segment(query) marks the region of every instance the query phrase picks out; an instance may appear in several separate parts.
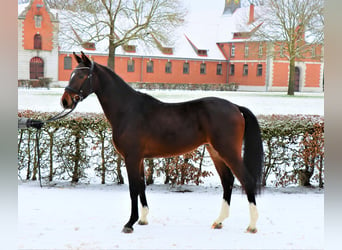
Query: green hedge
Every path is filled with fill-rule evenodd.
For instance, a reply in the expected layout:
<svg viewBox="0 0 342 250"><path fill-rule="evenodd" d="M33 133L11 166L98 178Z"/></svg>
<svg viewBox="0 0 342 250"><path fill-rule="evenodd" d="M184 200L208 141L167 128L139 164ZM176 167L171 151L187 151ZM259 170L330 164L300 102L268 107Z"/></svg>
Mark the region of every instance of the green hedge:
<svg viewBox="0 0 342 250"><path fill-rule="evenodd" d="M21 178L37 180L37 162L36 141L37 135L39 140L40 157L42 173L42 177L48 181L59 180L66 180L76 183L80 181L85 182L92 182L90 178L94 176L103 183L109 182L124 183L122 169L125 163L112 145L111 138L111 128L103 114L87 113L74 113L70 116L58 121L52 122L45 126L39 131L32 129L18 130L18 173ZM261 128L265 154L264 161L263 184L267 186L286 186L291 184L308 185L314 184L323 187L324 181L324 118L320 116L284 115L258 116ZM204 178L213 174L209 169L211 162L203 146L188 154L171 158L145 159L147 184L152 184L156 178L163 178L163 182L175 185L181 185L189 183L201 184ZM49 113L26 111L18 112L18 116L44 120L55 114Z"/></svg>
<svg viewBox="0 0 342 250"><path fill-rule="evenodd" d="M323 187L324 171L324 118L320 116L306 115L272 115L270 116L260 116L258 117L261 128L265 154L264 160L263 183L265 185L270 175L274 175L275 178L273 182L275 186L285 186L291 184L299 184L305 186L309 186L313 180L321 187Z"/></svg>

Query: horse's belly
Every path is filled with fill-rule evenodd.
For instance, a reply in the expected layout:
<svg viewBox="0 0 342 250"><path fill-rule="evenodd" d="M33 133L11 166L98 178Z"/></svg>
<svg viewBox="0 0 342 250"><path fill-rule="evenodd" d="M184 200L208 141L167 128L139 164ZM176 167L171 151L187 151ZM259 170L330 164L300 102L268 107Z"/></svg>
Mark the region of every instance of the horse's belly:
<svg viewBox="0 0 342 250"><path fill-rule="evenodd" d="M185 135L181 137L177 137L166 139L168 138L163 138L158 140L151 138L144 142L144 156L147 158L152 157L150 158L157 157L168 157L176 155L181 155L189 152L195 149L206 142L201 136L194 137L190 137Z"/></svg>

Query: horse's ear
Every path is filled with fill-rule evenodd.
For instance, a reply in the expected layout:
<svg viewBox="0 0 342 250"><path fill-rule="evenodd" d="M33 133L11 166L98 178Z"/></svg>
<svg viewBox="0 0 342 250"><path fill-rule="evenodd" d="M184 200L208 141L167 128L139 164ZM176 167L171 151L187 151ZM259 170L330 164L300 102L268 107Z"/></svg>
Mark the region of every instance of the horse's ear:
<svg viewBox="0 0 342 250"><path fill-rule="evenodd" d="M76 54L74 51L73 54L75 58L78 63L81 63L82 61L81 57L80 57L77 55Z"/></svg>
<svg viewBox="0 0 342 250"><path fill-rule="evenodd" d="M82 56L82 60L85 65L90 67L91 63L90 59L82 52L84 51L81 51Z"/></svg>

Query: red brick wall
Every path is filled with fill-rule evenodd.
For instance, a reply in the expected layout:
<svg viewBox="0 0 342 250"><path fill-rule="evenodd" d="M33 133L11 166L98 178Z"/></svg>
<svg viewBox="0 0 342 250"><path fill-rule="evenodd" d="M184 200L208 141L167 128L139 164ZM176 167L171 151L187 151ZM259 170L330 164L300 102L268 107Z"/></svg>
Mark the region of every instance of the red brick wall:
<svg viewBox="0 0 342 250"><path fill-rule="evenodd" d="M280 87L284 87L288 86L289 72L289 64L287 63L274 62L273 68L273 72L272 79L273 77L273 82L272 86Z"/></svg>
<svg viewBox="0 0 342 250"><path fill-rule="evenodd" d="M199 83L197 84L206 83L226 83L227 73L227 66L226 62L212 61L204 61L206 64L206 74L200 74L200 67L201 61L188 60L190 67L190 74L183 74L183 68L184 60L169 59L171 63L172 63L172 69L171 73L165 73L165 66L168 61L168 59L156 58L151 58L154 64L154 68L153 73L147 73L146 65L150 58L143 58L143 65L141 65L142 59L141 57L136 57L132 56L132 58L135 62L135 72L127 72L127 61L131 59L130 57L121 57L117 56L115 60L115 70L118 75L128 82L164 83ZM64 70L64 57L68 55L64 53L60 53L59 58L59 81L68 81L72 70ZM107 65L107 56L100 56L94 55L90 57L96 62L103 65ZM216 75L217 66L220 62L222 65L222 75ZM76 61L72 57L72 68L76 67L77 65ZM70 56L74 57L71 53Z"/></svg>
<svg viewBox="0 0 342 250"><path fill-rule="evenodd" d="M319 87L320 85L320 73L321 65L319 64L306 64L306 68L305 75L306 75L305 80L305 87Z"/></svg>

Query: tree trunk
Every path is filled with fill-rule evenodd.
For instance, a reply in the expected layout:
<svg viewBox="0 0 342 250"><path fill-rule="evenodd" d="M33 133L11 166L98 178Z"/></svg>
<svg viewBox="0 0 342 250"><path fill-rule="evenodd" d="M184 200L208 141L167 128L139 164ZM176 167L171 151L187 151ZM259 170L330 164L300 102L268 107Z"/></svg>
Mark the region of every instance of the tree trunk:
<svg viewBox="0 0 342 250"><path fill-rule="evenodd" d="M323 176L322 177L323 171L323 156L320 156L319 167L319 187L322 188L324 187Z"/></svg>
<svg viewBox="0 0 342 250"><path fill-rule="evenodd" d="M164 169L165 173L165 179L164 184L169 184L170 180L170 174L168 168L166 167L165 166L169 166L170 164L170 160L171 162L170 158L165 158L165 164Z"/></svg>
<svg viewBox="0 0 342 250"><path fill-rule="evenodd" d="M109 46L108 48L109 50L107 62L107 66L114 71L115 71L115 52L116 48L114 44L114 41L111 37L109 40ZM112 34L115 32L113 31L111 34Z"/></svg>
<svg viewBox="0 0 342 250"><path fill-rule="evenodd" d="M79 133L76 134L75 143L75 154L74 167L72 177L72 183L78 183L80 175L79 177L79 175L80 153L80 144L79 139L80 141L79 134Z"/></svg>
<svg viewBox="0 0 342 250"><path fill-rule="evenodd" d="M295 59L294 57L290 59L289 77L288 90L288 95L294 95L295 79Z"/></svg>
<svg viewBox="0 0 342 250"><path fill-rule="evenodd" d="M105 135L101 133L103 132L101 131L100 130L101 146L101 156L102 160L101 167L101 184L105 184L106 171L105 160L105 142L104 144Z"/></svg>
<svg viewBox="0 0 342 250"><path fill-rule="evenodd" d="M119 153L118 155L117 164L117 168L118 182L116 183L120 184L124 184L124 179L122 175L121 170L122 157Z"/></svg>
<svg viewBox="0 0 342 250"><path fill-rule="evenodd" d="M154 171L154 163L153 159L147 159L148 165L147 177L146 181L146 185L150 185L154 183L153 177Z"/></svg>
<svg viewBox="0 0 342 250"><path fill-rule="evenodd" d="M205 152L206 147L204 144L203 149L203 151L202 151L200 160L198 173L197 175L196 184L199 185L200 179L200 177L202 173L202 168L203 160Z"/></svg>
<svg viewBox="0 0 342 250"><path fill-rule="evenodd" d="M31 140L31 132L29 132L28 135L28 144L27 153L28 157L27 170L26 180L29 180L31 177L31 171L30 167L31 161L31 150L30 146Z"/></svg>
<svg viewBox="0 0 342 250"><path fill-rule="evenodd" d="M34 159L33 166L32 179L30 180L36 181L37 179L36 174L37 176L38 169L37 162L38 154L36 145L34 145ZM38 131L35 132L38 133ZM37 143L37 141L34 142Z"/></svg>
<svg viewBox="0 0 342 250"><path fill-rule="evenodd" d="M50 139L50 161L49 176L49 180L50 182L53 181L53 133L49 133ZM54 133L56 131L55 129Z"/></svg>

